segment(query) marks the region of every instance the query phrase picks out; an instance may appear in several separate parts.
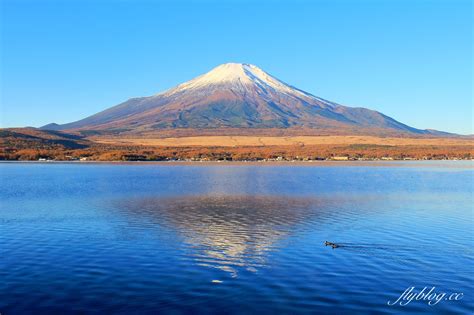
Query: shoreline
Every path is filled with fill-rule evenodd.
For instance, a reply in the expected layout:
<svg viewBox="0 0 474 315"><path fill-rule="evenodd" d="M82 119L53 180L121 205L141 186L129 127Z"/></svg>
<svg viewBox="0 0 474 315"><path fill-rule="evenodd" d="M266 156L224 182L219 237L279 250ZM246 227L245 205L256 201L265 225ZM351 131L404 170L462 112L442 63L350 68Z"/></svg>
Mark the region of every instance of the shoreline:
<svg viewBox="0 0 474 315"><path fill-rule="evenodd" d="M388 160L334 161L327 160L319 161L230 161L30 161L0 160L0 164L46 164L92 165L144 165L185 166L303 166L332 167L336 166L347 167L359 166L368 167L454 167L459 168L474 169L474 160L456 160Z"/></svg>

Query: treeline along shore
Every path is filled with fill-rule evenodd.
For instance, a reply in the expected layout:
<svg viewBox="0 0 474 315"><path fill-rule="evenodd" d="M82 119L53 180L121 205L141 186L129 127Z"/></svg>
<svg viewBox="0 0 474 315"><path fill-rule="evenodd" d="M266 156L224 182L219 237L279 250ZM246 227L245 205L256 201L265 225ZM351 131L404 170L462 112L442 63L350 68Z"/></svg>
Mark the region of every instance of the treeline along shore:
<svg viewBox="0 0 474 315"><path fill-rule="evenodd" d="M178 139L171 145L158 145L128 144L119 141L115 143L109 140L102 143L80 136L53 131L45 131L27 128L20 129L0 129L0 160L27 161L49 160L62 161L225 161L280 161L347 160L420 160L474 159L474 141L468 138L458 141L439 141L439 144L431 138L427 145L422 142L415 144L403 144L414 142L401 139L399 144L387 140L387 145L382 144L384 139L377 144L363 143L350 143L353 139L347 143L306 144L302 142L282 145L231 145L227 144L217 145L206 145L205 139L198 145L180 144Z"/></svg>

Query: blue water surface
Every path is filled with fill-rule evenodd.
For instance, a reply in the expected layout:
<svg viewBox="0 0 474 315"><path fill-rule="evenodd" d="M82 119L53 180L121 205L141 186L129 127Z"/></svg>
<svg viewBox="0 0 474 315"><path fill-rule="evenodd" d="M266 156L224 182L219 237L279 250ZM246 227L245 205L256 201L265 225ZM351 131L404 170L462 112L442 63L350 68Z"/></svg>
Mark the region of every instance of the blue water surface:
<svg viewBox="0 0 474 315"><path fill-rule="evenodd" d="M95 313L132 314L287 314L324 313L351 314L450 313L471 314L474 310L473 162L426 162L337 164L309 163L304 165L272 164L114 164L0 163L0 314L91 314ZM458 301L443 299L434 305L428 305L429 298L412 301L406 305L389 305L411 286L416 293L426 288L437 294L463 293ZM324 245L325 240L337 243L341 246L334 249Z"/></svg>

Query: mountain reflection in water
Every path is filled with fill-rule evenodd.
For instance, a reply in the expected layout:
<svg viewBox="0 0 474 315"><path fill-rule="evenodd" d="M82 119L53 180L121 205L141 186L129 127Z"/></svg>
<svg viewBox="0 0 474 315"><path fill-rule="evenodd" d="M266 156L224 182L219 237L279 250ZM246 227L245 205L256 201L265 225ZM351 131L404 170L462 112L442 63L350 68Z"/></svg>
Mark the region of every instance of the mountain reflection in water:
<svg viewBox="0 0 474 315"><path fill-rule="evenodd" d="M266 253L278 247L280 242L285 240L298 226L306 224L327 212L328 202L314 198L289 198L269 196L211 196L205 195L174 198L150 198L135 200L120 201L120 208L133 217L140 217L155 225L173 230L183 238L183 243L194 251L193 257L199 265L220 269L229 272L234 278L238 273L236 267L244 268L249 271L256 272L259 267L267 264Z"/></svg>

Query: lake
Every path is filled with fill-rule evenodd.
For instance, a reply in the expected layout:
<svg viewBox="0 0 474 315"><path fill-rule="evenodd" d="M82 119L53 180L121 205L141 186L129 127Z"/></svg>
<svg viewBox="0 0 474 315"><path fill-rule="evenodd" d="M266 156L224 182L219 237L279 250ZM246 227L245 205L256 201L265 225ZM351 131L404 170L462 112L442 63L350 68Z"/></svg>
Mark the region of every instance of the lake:
<svg viewBox="0 0 474 315"><path fill-rule="evenodd" d="M378 163L234 164L230 163L186 164L0 163L1 192L0 227L0 311L1 315L33 313L105 313L134 314L161 313L178 314L229 314L382 313L472 313L474 309L473 161L379 162ZM338 244L337 249L324 245L325 240ZM418 299L409 300L409 292L418 294Z"/></svg>

